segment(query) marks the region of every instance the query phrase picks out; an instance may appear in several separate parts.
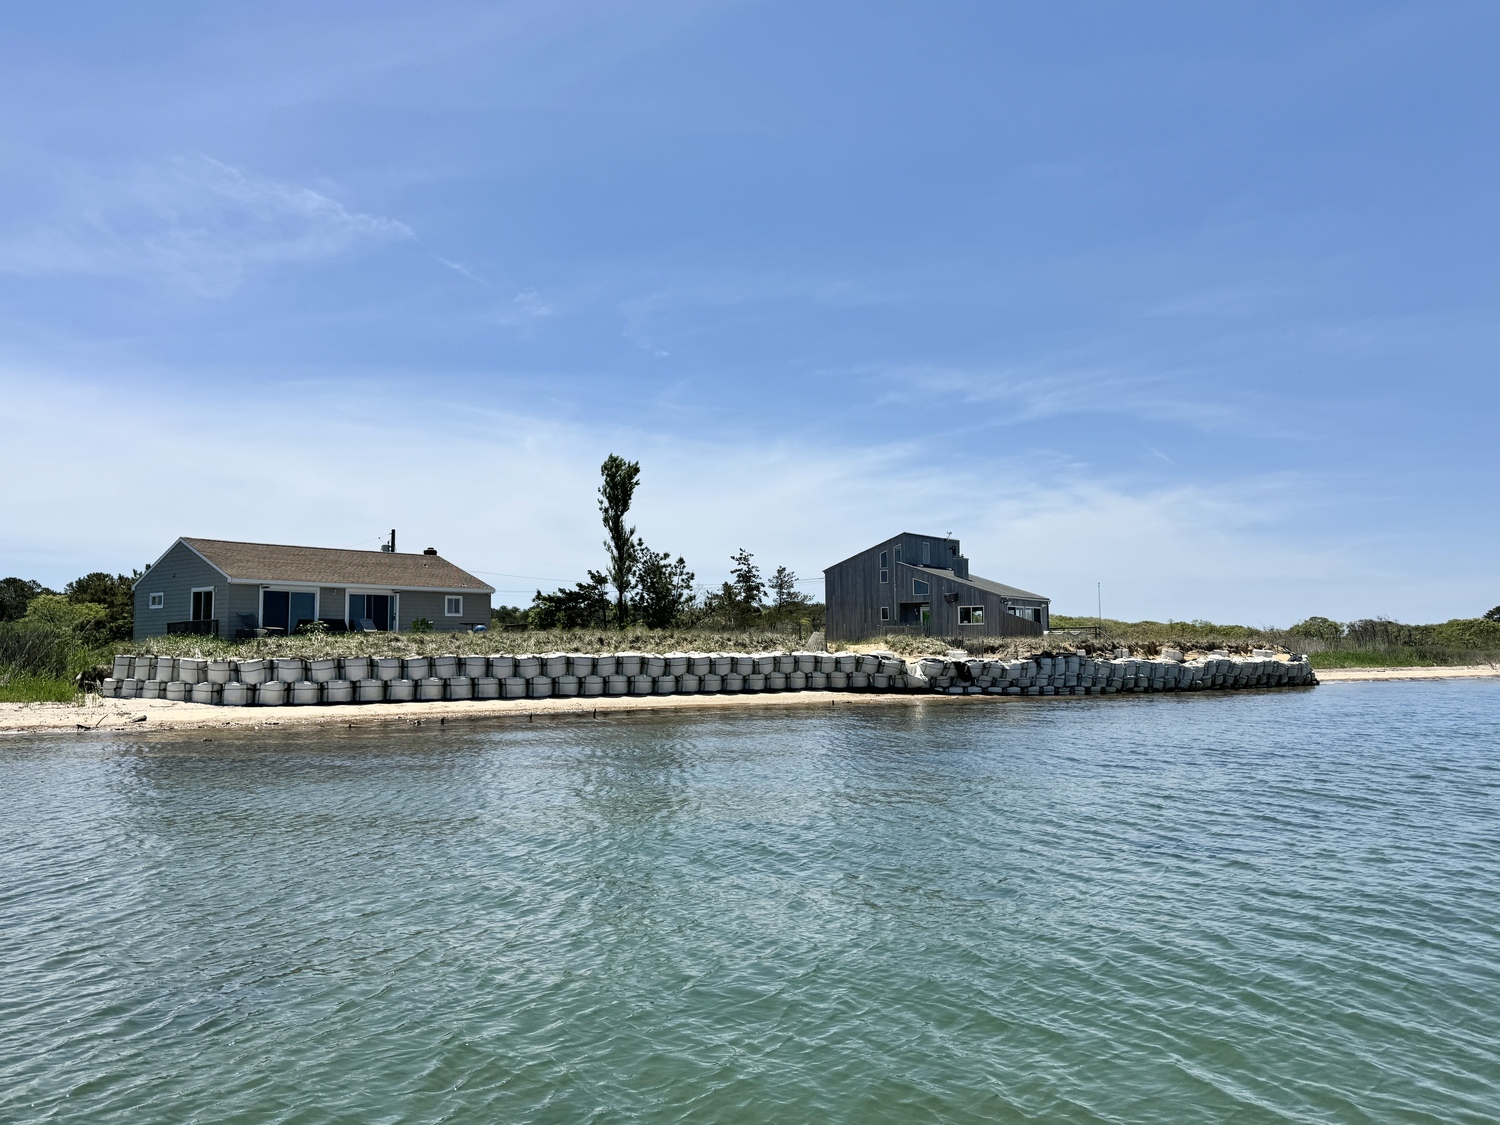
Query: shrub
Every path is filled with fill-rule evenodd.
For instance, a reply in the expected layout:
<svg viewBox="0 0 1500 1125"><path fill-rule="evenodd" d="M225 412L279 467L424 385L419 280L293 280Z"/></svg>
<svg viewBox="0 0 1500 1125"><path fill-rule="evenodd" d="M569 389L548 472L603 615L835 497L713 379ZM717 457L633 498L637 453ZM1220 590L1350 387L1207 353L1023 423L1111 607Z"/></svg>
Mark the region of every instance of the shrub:
<svg viewBox="0 0 1500 1125"><path fill-rule="evenodd" d="M412 620L410 624L410 632L415 633L429 633L433 631L432 623L427 619L418 617Z"/></svg>
<svg viewBox="0 0 1500 1125"><path fill-rule="evenodd" d="M1318 640L1331 643L1339 640L1344 634L1344 629L1338 622L1319 616L1313 616L1290 627L1288 633L1296 637Z"/></svg>

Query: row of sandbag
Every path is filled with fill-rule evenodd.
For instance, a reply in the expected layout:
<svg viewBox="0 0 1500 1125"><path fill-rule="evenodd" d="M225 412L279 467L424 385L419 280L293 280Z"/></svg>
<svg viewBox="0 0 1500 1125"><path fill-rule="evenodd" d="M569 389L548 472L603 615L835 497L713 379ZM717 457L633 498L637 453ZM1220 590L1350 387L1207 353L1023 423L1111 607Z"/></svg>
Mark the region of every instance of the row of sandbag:
<svg viewBox="0 0 1500 1125"><path fill-rule="evenodd" d="M752 654L701 653L507 656L288 658L237 660L128 656L116 657L112 675L101 686L102 695L118 698L152 698L226 705L255 705L539 698L554 696L606 696L696 693L822 690L909 691L906 663L893 656L796 652Z"/></svg>
<svg viewBox="0 0 1500 1125"><path fill-rule="evenodd" d="M1007 661L974 659L957 661L928 658L917 661L910 670L914 685L952 694L983 692L1011 694L1109 694L1118 692L1177 691L1311 685L1318 682L1305 656L1285 658L1215 655L1187 661L1139 658L1099 659L1076 653Z"/></svg>

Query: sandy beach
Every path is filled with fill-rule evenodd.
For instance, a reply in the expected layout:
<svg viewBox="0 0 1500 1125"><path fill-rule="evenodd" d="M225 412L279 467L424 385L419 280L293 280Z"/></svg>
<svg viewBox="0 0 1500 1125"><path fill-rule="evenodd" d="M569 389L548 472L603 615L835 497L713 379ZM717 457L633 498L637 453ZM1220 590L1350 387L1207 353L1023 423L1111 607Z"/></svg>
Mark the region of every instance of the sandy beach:
<svg viewBox="0 0 1500 1125"><path fill-rule="evenodd" d="M1500 665L1476 665L1472 666L1449 666L1394 668L1362 668L1317 670L1316 675L1321 683L1364 681L1389 681L1484 678L1500 676Z"/></svg>

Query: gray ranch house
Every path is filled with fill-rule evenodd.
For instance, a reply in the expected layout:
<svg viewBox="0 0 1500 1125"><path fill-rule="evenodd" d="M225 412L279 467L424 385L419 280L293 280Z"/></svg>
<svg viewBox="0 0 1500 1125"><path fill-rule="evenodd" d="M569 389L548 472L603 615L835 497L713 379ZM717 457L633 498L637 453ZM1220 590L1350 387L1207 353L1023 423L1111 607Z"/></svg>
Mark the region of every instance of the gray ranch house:
<svg viewBox="0 0 1500 1125"><path fill-rule="evenodd" d="M489 622L492 587L439 556L432 547L419 554L264 544L181 537L134 583L134 635L137 639L171 633L200 633L232 638L293 633L302 624L319 620L331 631L361 630L408 631L413 620L426 619L435 631L466 631Z"/></svg>
<svg viewBox="0 0 1500 1125"><path fill-rule="evenodd" d="M1050 627L1050 598L970 574L968 561L955 538L903 533L825 569L826 633L829 640L861 640L892 632L908 632L948 637L1040 635Z"/></svg>

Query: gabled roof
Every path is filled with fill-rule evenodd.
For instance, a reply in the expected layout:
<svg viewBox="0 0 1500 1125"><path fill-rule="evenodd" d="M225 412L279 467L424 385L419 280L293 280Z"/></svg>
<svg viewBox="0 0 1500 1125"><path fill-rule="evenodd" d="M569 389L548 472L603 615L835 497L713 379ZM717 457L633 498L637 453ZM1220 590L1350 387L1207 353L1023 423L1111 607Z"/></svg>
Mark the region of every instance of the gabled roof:
<svg viewBox="0 0 1500 1125"><path fill-rule="evenodd" d="M493 593L493 587L436 555L251 543L182 537L180 541L233 581L300 583L325 586L365 586Z"/></svg>
<svg viewBox="0 0 1500 1125"><path fill-rule="evenodd" d="M896 535L889 537L842 560L825 569L825 573L835 567L849 562L877 548L907 537L958 545L960 541L955 537L949 536L931 535L920 533L903 532Z"/></svg>
<svg viewBox="0 0 1500 1125"><path fill-rule="evenodd" d="M1051 602L1046 596L1026 591L1002 583L972 575L966 578L960 578L949 570L909 564L903 564L911 569L955 582L972 586L1003 597Z"/></svg>

